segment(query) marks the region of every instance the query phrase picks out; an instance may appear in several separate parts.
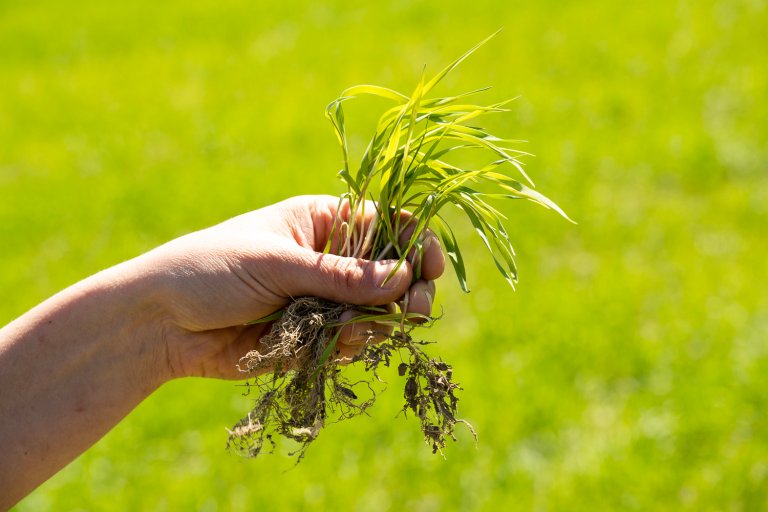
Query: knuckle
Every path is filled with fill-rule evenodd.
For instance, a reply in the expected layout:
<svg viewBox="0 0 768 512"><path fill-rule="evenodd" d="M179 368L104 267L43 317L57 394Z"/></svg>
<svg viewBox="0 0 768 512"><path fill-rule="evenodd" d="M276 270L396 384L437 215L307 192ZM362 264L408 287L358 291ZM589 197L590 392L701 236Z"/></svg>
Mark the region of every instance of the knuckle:
<svg viewBox="0 0 768 512"><path fill-rule="evenodd" d="M358 264L356 260L352 259L342 259L338 264L337 270L334 274L334 284L339 288L355 288L363 284L365 280L365 272Z"/></svg>

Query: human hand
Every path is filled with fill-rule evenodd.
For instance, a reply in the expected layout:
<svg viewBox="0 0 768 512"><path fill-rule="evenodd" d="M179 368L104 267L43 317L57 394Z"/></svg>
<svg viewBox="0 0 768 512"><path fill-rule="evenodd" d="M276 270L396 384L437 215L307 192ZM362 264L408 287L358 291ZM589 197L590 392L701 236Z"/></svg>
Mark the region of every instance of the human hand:
<svg viewBox="0 0 768 512"><path fill-rule="evenodd" d="M342 257L322 253L336 217L339 199L328 196L297 197L223 222L216 226L178 238L154 250L93 275L57 293L0 330L0 412L15 421L0 422L0 509L10 506L101 437L156 388L172 378L186 376L239 378L237 365L241 357L260 346L260 341L270 324L245 325L287 305L293 297L314 296L341 303L361 305L387 305L406 296L407 311L429 315L434 289L433 281L444 271L444 258L436 238L430 234L424 242L423 262L406 262L382 285L395 263ZM361 350L368 337L367 331L381 329L368 321L344 326L337 342L341 359ZM406 229L400 240L403 245L410 235ZM415 264L420 278L413 282ZM354 317L354 311L348 311L346 321ZM340 211L342 219L350 212Z"/></svg>
<svg viewBox="0 0 768 512"><path fill-rule="evenodd" d="M195 376L238 378L237 363L248 351L259 348L259 340L271 328L269 323L245 325L249 321L265 317L288 304L292 297L314 296L342 303L361 305L386 305L404 298L408 311L429 316L435 291L434 282L444 271L445 260L437 238L430 232L427 237L422 261L414 261L412 256L386 283L382 284L394 266L394 261L376 262L321 253L331 234L339 199L331 196L304 196L290 199L231 219L213 227L178 238L133 261L146 270L155 292L161 341L165 344L166 358L164 372L168 377ZM360 351L370 334L387 328L371 322L357 322L344 327L337 343L340 358L349 357ZM413 263L419 265L420 278L413 283ZM352 311L343 314L342 321L351 320L356 314ZM347 205L342 205L342 217L348 216ZM405 243L410 234L407 229L403 236Z"/></svg>

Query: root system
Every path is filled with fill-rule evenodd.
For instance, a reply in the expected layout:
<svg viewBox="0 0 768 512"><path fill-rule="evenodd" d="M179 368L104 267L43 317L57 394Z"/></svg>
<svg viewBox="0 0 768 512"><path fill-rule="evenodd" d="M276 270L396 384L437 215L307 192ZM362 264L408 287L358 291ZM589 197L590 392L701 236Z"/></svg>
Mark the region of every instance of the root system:
<svg viewBox="0 0 768 512"><path fill-rule="evenodd" d="M262 340L267 350L250 352L240 360L240 370L251 375L272 369L270 373L247 380L248 391L256 390L257 395L253 409L229 431L228 447L246 456L252 457L275 450L277 436L288 438L299 443L299 448L291 454L300 460L326 424L364 414L376 399L378 384L383 382L376 372L382 365L388 367L396 357L399 361L397 374L404 379L404 404L401 412L418 417L425 441L435 453L442 453L448 437L455 441L454 429L457 423L463 423L477 440L476 433L469 423L457 417L457 399L455 392L461 389L453 379L453 368L442 360L429 357L422 348L427 342L412 340L408 324L404 324L381 343L368 343L352 363L363 364L369 378L356 381L350 380L331 348L341 315L353 307L313 298L300 298L291 303ZM367 397L359 398L358 393Z"/></svg>

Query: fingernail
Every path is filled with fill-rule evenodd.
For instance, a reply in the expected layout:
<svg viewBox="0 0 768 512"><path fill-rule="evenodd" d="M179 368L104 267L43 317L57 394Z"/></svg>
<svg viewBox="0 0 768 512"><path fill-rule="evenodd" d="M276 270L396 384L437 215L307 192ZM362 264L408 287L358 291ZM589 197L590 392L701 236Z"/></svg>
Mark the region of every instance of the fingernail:
<svg viewBox="0 0 768 512"><path fill-rule="evenodd" d="M402 281L405 276L405 273L401 268L387 280L391 273L397 266L397 260L391 260L387 261L376 262L375 273L375 283L379 288L387 290L398 289L400 286Z"/></svg>

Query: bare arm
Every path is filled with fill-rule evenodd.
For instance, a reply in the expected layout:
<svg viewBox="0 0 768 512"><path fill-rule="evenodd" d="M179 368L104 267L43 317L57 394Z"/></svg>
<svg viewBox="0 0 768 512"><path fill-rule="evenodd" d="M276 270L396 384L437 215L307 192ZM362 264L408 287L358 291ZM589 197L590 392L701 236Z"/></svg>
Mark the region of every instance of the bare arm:
<svg viewBox="0 0 768 512"><path fill-rule="evenodd" d="M165 357L162 347L155 343L159 336L149 318L158 314L157 309L137 298L142 296L142 282L128 278L129 266L114 268L90 278L62 292L38 306L0 331L0 468L0 509L8 508L94 443L163 382L162 365L155 363Z"/></svg>
<svg viewBox="0 0 768 512"><path fill-rule="evenodd" d="M0 509L8 508L92 445L159 386L174 378L194 375L237 379L236 361L249 350L256 348L267 326L245 324L283 307L293 296L312 295L354 304L387 304L409 293L410 310L428 314L434 294L433 280L443 272L444 260L437 241L433 239L421 265L422 279L413 284L411 265L406 265L383 287L381 282L391 269L391 264L321 254L336 210L336 199L324 196L296 198L232 219L217 226L182 237L141 256L90 277L47 300L0 331ZM339 343L343 354L356 351L366 325L348 326Z"/></svg>

